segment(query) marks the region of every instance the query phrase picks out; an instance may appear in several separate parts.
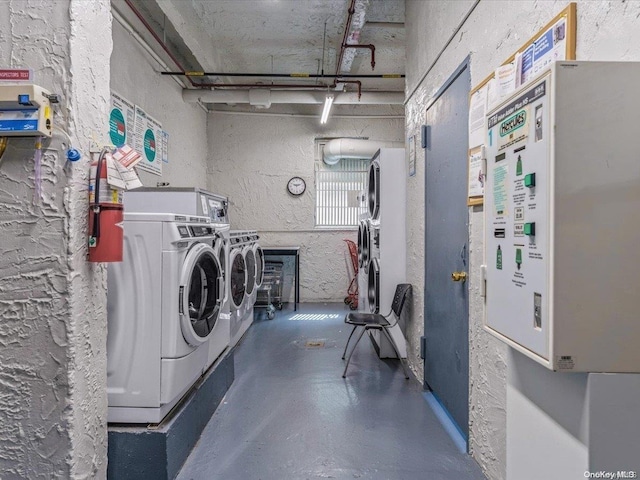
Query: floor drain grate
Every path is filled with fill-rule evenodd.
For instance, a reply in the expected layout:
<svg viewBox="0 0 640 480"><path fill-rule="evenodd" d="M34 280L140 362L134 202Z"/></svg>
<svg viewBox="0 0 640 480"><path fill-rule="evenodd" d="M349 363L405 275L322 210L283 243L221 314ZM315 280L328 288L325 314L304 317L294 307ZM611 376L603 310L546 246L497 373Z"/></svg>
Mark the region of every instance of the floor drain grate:
<svg viewBox="0 0 640 480"><path fill-rule="evenodd" d="M323 348L325 345L325 341L323 340L307 340L305 343L305 348Z"/></svg>

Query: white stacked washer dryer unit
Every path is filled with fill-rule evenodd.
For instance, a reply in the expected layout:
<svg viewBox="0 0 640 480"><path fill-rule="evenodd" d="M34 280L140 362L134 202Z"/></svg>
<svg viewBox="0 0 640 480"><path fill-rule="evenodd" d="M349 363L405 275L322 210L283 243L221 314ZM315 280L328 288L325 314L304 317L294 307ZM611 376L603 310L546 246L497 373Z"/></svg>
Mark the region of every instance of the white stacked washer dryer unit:
<svg viewBox="0 0 640 480"><path fill-rule="evenodd" d="M206 370L209 354L209 340L218 323L224 294L224 284L220 260L211 245L216 236L208 217L155 213L124 213L124 255L122 263L110 263L108 273L108 319L107 364L108 422L113 423L159 423Z"/></svg>
<svg viewBox="0 0 640 480"><path fill-rule="evenodd" d="M259 237L256 231L248 230L231 230L230 235L230 251L229 258L231 271L230 276L230 305L231 309L230 322L230 347L235 346L253 322L254 304L257 297L257 289L262 285L264 266L264 257L258 242Z"/></svg>
<svg viewBox="0 0 640 480"><path fill-rule="evenodd" d="M170 188L166 187L154 188L141 188L126 192L124 196L124 205L125 211L162 213L167 211L180 214L207 216L217 235L212 244L214 250L220 261L224 279L224 295L218 321L209 341L209 355L207 366L211 365L222 355L229 345L230 335L230 301L229 297L230 281L228 272L229 258L229 234L230 226L228 212L228 198L197 188Z"/></svg>
<svg viewBox="0 0 640 480"><path fill-rule="evenodd" d="M396 285L406 282L406 176L405 153L404 148L382 148L374 155L369 169L367 190L368 194L369 231L369 262L366 275L367 281L367 299L369 311L385 315L390 312ZM396 357L394 350L385 337L380 335L378 331L372 331L371 337L381 358ZM402 357L406 357L406 340L400 327L397 324L389 331Z"/></svg>

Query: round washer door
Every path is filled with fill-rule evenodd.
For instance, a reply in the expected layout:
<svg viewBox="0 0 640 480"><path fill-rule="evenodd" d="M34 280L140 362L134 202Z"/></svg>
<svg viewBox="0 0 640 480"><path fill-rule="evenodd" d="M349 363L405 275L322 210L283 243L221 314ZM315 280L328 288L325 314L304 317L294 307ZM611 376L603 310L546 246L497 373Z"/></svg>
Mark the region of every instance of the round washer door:
<svg viewBox="0 0 640 480"><path fill-rule="evenodd" d="M374 160L369 167L368 184L368 210L370 218L377 221L379 216L380 190L380 167L378 162Z"/></svg>
<svg viewBox="0 0 640 480"><path fill-rule="evenodd" d="M247 282L247 271L245 259L240 249L233 249L230 254L230 286L231 306L233 310L238 310L241 306L245 297Z"/></svg>
<svg viewBox="0 0 640 480"><path fill-rule="evenodd" d="M248 296L252 294L256 285L256 259L255 254L251 246L248 246L243 249L243 254L245 259L247 276L246 291L246 295Z"/></svg>
<svg viewBox="0 0 640 480"><path fill-rule="evenodd" d="M202 344L207 338L213 329L218 319L221 304L224 294L222 271L219 261L214 251L210 246L203 243L197 243L188 252L183 265L179 290L179 311L183 336L190 345L195 346Z"/></svg>
<svg viewBox="0 0 640 480"><path fill-rule="evenodd" d="M256 275L255 280L257 288L261 286L263 282L264 272L264 255L262 249L258 244L254 244L253 249L255 257L256 265Z"/></svg>
<svg viewBox="0 0 640 480"><path fill-rule="evenodd" d="M368 299L371 313L379 313L380 301L380 270L378 258L374 258L369 261L368 278Z"/></svg>

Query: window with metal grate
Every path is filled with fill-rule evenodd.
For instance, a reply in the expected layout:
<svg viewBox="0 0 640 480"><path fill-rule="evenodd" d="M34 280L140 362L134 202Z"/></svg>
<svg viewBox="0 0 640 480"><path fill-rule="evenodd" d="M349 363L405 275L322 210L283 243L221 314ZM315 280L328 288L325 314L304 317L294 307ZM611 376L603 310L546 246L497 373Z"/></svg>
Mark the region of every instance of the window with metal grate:
<svg viewBox="0 0 640 480"><path fill-rule="evenodd" d="M315 227L357 227L360 215L366 212L366 205L363 197L366 187L369 159L343 159L334 165L328 165L321 160L315 162Z"/></svg>

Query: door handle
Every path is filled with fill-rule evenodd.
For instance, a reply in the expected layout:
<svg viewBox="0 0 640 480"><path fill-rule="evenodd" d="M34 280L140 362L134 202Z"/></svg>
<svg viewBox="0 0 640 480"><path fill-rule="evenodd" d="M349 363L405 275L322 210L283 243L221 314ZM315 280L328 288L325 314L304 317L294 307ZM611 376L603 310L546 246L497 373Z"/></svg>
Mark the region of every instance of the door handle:
<svg viewBox="0 0 640 480"><path fill-rule="evenodd" d="M467 273L465 272L453 272L451 275L452 280L456 282L466 282L467 277Z"/></svg>

